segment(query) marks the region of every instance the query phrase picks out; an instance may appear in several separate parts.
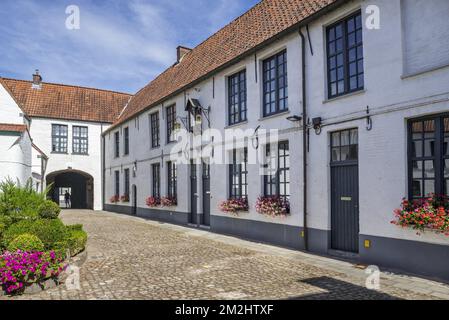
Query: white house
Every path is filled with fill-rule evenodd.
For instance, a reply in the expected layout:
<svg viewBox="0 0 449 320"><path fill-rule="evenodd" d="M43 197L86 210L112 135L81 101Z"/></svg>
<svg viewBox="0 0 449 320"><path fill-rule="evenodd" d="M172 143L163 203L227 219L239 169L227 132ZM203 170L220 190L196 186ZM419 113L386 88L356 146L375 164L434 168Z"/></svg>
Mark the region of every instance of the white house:
<svg viewBox="0 0 449 320"><path fill-rule="evenodd" d="M449 40L445 31L449 30L449 2L436 0L384 0L362 1L314 0L278 1L265 0L193 49L178 47L178 61L134 96L114 124L103 133L105 209L186 225L209 228L213 231L325 254L348 256L363 262L449 279L449 237L429 231L419 236L412 230L391 224L394 209L399 207L402 198L422 198L433 192L447 194L449 154L446 147L449 137ZM290 214L286 217L269 217L257 213L255 206L258 196L275 194L290 201ZM250 210L233 216L219 210L220 203L229 198L247 198ZM248 132L246 143L222 152L224 144L218 139L234 128ZM180 149L176 139L179 127L189 129L194 126L192 136L203 138L201 143L194 147L187 145ZM177 198L177 205L166 208L148 207L146 201L149 196ZM276 164L277 171L271 175L266 172L266 160L249 162L250 150L257 151ZM278 143L266 144L262 132L277 129ZM209 150L183 164L180 155L197 150ZM214 162L223 154L230 160L222 165ZM206 135L209 127L216 130L213 139Z"/></svg>
<svg viewBox="0 0 449 320"><path fill-rule="evenodd" d="M0 78L0 105L2 116L0 127L0 161L2 165L0 171L0 178L10 177L23 183L32 177L38 191L53 183L52 199L60 203L66 190L70 191L73 208L85 208L98 210L102 209L101 158L102 149L101 142L101 135L117 117L131 95L96 89L42 82L41 76L36 72L31 81Z"/></svg>

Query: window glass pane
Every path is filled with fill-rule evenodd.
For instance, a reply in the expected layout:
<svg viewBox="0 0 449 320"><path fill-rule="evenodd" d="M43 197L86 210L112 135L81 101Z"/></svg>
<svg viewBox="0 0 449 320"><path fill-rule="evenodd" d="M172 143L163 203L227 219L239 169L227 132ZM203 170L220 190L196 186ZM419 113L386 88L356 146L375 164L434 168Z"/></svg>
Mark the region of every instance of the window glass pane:
<svg viewBox="0 0 449 320"><path fill-rule="evenodd" d="M435 155L435 140L424 140L424 155L427 157L431 157Z"/></svg>
<svg viewBox="0 0 449 320"><path fill-rule="evenodd" d="M422 151L423 145L422 140L412 141L412 157L422 157L423 153Z"/></svg>
<svg viewBox="0 0 449 320"><path fill-rule="evenodd" d="M341 134L341 144L342 146L346 146L350 144L349 142L350 136L350 132L348 131L342 131Z"/></svg>
<svg viewBox="0 0 449 320"><path fill-rule="evenodd" d="M358 144L358 130L356 129L352 130L351 129L350 136L350 143L353 144Z"/></svg>
<svg viewBox="0 0 449 320"><path fill-rule="evenodd" d="M427 138L431 138L435 137L435 121L433 120L429 120L424 122L424 137Z"/></svg>
<svg viewBox="0 0 449 320"><path fill-rule="evenodd" d="M412 183L412 196L415 197L421 197L423 196L422 189L422 180L413 180Z"/></svg>
<svg viewBox="0 0 449 320"><path fill-rule="evenodd" d="M434 178L435 176L435 174L434 161L432 160L428 161L425 161L424 164L424 177L427 178Z"/></svg>
<svg viewBox="0 0 449 320"><path fill-rule="evenodd" d="M435 193L435 180L425 180L424 185L424 196L427 196L433 193Z"/></svg>
<svg viewBox="0 0 449 320"><path fill-rule="evenodd" d="M341 157L340 161L350 160L350 147L348 146L344 146L340 148L341 152Z"/></svg>
<svg viewBox="0 0 449 320"><path fill-rule="evenodd" d="M339 147L336 147L332 148L332 161L340 161L340 151Z"/></svg>
<svg viewBox="0 0 449 320"><path fill-rule="evenodd" d="M422 178L423 176L423 170L422 161L414 161L412 162L413 174L413 178Z"/></svg>
<svg viewBox="0 0 449 320"><path fill-rule="evenodd" d="M340 146L340 132L334 132L336 133L332 133L332 146L336 147L339 146Z"/></svg>

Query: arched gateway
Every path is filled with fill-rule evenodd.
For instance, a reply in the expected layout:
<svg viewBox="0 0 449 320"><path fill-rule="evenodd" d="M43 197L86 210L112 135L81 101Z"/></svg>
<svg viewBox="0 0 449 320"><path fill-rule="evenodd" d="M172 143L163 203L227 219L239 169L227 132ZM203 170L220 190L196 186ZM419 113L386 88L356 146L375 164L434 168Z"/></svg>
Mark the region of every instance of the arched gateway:
<svg viewBox="0 0 449 320"><path fill-rule="evenodd" d="M71 208L76 209L93 209L93 204L94 200L93 196L94 192L93 187L94 178L88 173L76 170L64 170L53 172L47 175L46 180L47 185L53 184L50 193L52 200L59 204L61 208L65 208L66 206L64 199L64 194L68 191L71 196Z"/></svg>

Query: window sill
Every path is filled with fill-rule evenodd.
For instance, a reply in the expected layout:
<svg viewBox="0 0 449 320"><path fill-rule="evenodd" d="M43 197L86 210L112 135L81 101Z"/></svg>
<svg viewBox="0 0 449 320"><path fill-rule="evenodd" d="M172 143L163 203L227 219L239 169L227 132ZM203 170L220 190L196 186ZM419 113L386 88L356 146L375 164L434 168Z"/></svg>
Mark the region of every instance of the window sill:
<svg viewBox="0 0 449 320"><path fill-rule="evenodd" d="M242 121L231 125L224 126L226 127L223 129L228 129L237 127L248 124L248 120L244 120L246 121Z"/></svg>
<svg viewBox="0 0 449 320"><path fill-rule="evenodd" d="M51 154L62 155L68 155L68 152L53 152L55 151L51 152Z"/></svg>
<svg viewBox="0 0 449 320"><path fill-rule="evenodd" d="M81 156L89 156L89 154L87 153L72 153L72 155Z"/></svg>
<svg viewBox="0 0 449 320"><path fill-rule="evenodd" d="M284 116L290 114L290 110L285 110L287 111L284 111L276 113L266 116L262 117L263 118L259 118L259 122L260 121L266 120L279 117Z"/></svg>
<svg viewBox="0 0 449 320"><path fill-rule="evenodd" d="M364 90L360 90L349 93L343 95L328 99L323 100L323 104L329 103L340 100L346 98L352 97L357 95L361 95L365 93L366 93L366 89L362 89Z"/></svg>

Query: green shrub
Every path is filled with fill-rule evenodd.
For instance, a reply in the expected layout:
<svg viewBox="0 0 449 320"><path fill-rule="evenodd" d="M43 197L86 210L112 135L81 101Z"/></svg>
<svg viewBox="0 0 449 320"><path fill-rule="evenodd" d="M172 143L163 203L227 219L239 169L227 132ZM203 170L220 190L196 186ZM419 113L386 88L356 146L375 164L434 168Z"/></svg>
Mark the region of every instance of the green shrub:
<svg viewBox="0 0 449 320"><path fill-rule="evenodd" d="M67 243L70 254L70 256L74 256L85 250L86 245L87 243L87 235L86 231L73 229L69 231L70 234L67 240Z"/></svg>
<svg viewBox="0 0 449 320"><path fill-rule="evenodd" d="M48 189L43 193L39 193L34 190L31 178L23 187L19 182L16 183L9 179L0 183L0 216L7 216L11 218L13 223L25 219L38 219L39 217L36 209L46 200L46 196Z"/></svg>
<svg viewBox="0 0 449 320"><path fill-rule="evenodd" d="M38 213L41 219L57 219L61 211L60 207L54 202L50 200L45 200L38 208Z"/></svg>
<svg viewBox="0 0 449 320"><path fill-rule="evenodd" d="M55 249L57 243L63 242L67 239L69 234L67 229L60 219L40 219L35 221L31 220L23 220L11 225L4 234L4 238L3 240L6 245L18 236L22 234L27 233L37 236L43 243L46 250L51 250Z"/></svg>
<svg viewBox="0 0 449 320"><path fill-rule="evenodd" d="M83 229L83 225L81 224L75 224L73 225L68 225L67 228L69 230L75 230L82 231Z"/></svg>
<svg viewBox="0 0 449 320"><path fill-rule="evenodd" d="M8 244L7 249L8 251L12 252L16 252L19 250L23 251L32 252L36 251L41 252L44 250L44 245L40 239L36 236L31 234L23 234L18 236Z"/></svg>

